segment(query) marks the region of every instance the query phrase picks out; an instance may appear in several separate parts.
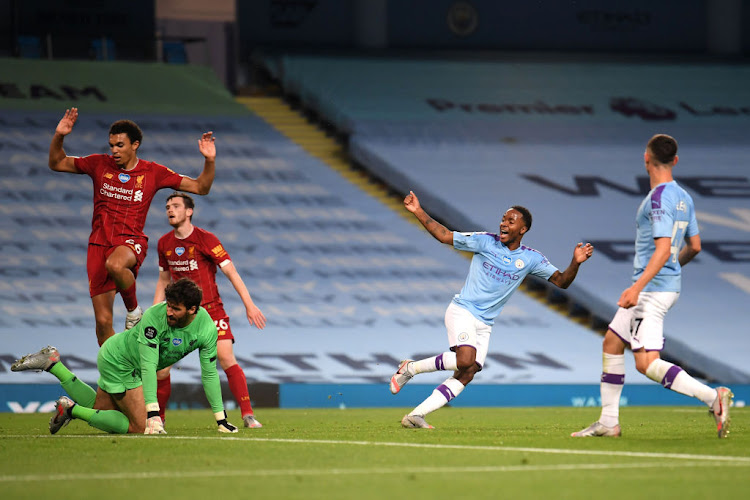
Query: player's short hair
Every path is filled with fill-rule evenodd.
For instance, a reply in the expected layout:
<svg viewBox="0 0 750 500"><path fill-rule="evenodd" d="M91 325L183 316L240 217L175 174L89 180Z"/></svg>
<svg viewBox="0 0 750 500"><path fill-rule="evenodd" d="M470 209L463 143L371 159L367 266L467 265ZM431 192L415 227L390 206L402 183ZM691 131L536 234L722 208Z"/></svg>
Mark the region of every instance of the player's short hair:
<svg viewBox="0 0 750 500"><path fill-rule="evenodd" d="M656 161L665 165L671 164L674 160L678 149L677 141L671 136L664 134L655 134L649 141L647 147Z"/></svg>
<svg viewBox="0 0 750 500"><path fill-rule="evenodd" d="M122 134L122 133L126 134L131 142L132 143L137 142L142 143L143 133L137 124L130 120L117 120L110 127L109 134L112 135Z"/></svg>
<svg viewBox="0 0 750 500"><path fill-rule="evenodd" d="M187 193L175 191L167 197L166 202L168 203L171 199L179 197L183 199L183 202L186 208L193 209L193 211L195 207L195 203L193 198ZM192 215L188 218L192 221Z"/></svg>
<svg viewBox="0 0 750 500"><path fill-rule="evenodd" d="M532 216L529 210L521 205L515 205L510 208L521 213L528 232L531 228L532 224Z"/></svg>
<svg viewBox="0 0 750 500"><path fill-rule="evenodd" d="M195 282L188 278L183 277L169 284L165 288L165 297L167 302L173 304L182 304L188 309L195 307L199 307L202 301L202 290Z"/></svg>

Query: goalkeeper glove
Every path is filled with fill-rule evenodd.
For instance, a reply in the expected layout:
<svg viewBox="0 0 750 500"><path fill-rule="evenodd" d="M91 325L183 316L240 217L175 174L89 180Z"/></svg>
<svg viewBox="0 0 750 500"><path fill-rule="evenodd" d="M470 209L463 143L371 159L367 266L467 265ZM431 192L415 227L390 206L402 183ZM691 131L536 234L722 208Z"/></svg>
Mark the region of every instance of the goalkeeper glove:
<svg viewBox="0 0 750 500"><path fill-rule="evenodd" d="M215 416L219 432L224 433L238 433L238 428L232 424L227 421L227 416L225 411L214 413Z"/></svg>
<svg viewBox="0 0 750 500"><path fill-rule="evenodd" d="M167 434L164 428L162 419L159 414L159 407L158 403L151 403L146 405L147 413L147 418L146 427L144 433L148 435L153 434Z"/></svg>
<svg viewBox="0 0 750 500"><path fill-rule="evenodd" d="M164 428L163 423L160 416L158 414L154 417L148 418L145 429L144 434L168 434Z"/></svg>

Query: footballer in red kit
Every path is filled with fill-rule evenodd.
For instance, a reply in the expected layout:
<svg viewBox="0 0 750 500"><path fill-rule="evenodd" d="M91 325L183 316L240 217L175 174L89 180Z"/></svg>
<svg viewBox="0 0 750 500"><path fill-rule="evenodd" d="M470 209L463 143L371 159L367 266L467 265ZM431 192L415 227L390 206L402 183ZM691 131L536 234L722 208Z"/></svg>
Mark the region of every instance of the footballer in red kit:
<svg viewBox="0 0 750 500"><path fill-rule="evenodd" d="M94 187L94 207L92 219L92 230L89 240L89 257L87 261L90 293L92 297L108 292L114 288L114 282L102 262L119 246L129 246L136 257L136 264L131 270L135 278L146 255L148 239L143 231L147 214L152 200L157 190L164 188L177 189L182 181L182 176L163 166L156 163L139 160L133 170L126 172L121 171L109 155L93 155L74 159L74 164L79 171L91 176Z"/></svg>
<svg viewBox="0 0 750 500"><path fill-rule="evenodd" d="M159 272L169 270L172 282L182 277L189 278L198 284L203 292L203 300L201 305L206 309L214 320L218 321L226 317L216 282L217 267L223 267L232 261L219 240L213 233L194 226L191 234L183 239L177 238L174 231L169 232L161 237L158 242ZM219 339L225 338L234 339L230 331L224 330L217 324Z"/></svg>
<svg viewBox="0 0 750 500"><path fill-rule="evenodd" d="M198 284L203 291L202 307L206 309L215 323L218 331L217 354L220 364L225 371L230 389L238 403L245 427L258 428L263 426L254 417L249 395L246 378L235 357L232 346L235 340L216 283L217 267L227 277L237 292L244 305L248 322L262 330L265 326L266 320L262 312L254 303L243 281L219 239L212 233L193 225L194 199L185 193L173 193L166 200L166 211L169 223L174 229L160 238L157 246L159 265L159 274L153 303L164 301L164 289L169 283L184 277L189 278ZM158 382L157 393L161 415L163 420L171 390L169 367L157 373Z"/></svg>
<svg viewBox="0 0 750 500"><path fill-rule="evenodd" d="M203 170L196 179L176 173L164 166L137 158L137 153L143 139L142 130L131 120L117 120L109 128L109 143L110 155L97 154L83 157L68 156L63 148L64 137L72 132L79 115L77 108L69 108L58 124L50 144L48 165L52 171L90 175L94 187L92 229L88 246L87 265L90 293L95 316L98 345L114 334L113 319L114 296L119 292L127 311L125 328L130 329L138 322L143 314L136 297L136 276L146 254L148 240L143 231L147 214L154 195L159 189L170 188L201 195L208 194L215 176L215 140L212 132L205 132L198 141L199 150L204 157Z"/></svg>

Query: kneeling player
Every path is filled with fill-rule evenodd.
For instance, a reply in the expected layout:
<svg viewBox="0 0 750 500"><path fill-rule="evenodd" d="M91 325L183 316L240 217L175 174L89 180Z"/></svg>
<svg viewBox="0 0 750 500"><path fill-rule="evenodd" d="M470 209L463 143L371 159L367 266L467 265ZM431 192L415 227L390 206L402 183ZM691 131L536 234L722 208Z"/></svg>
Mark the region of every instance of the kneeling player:
<svg viewBox="0 0 750 500"><path fill-rule="evenodd" d="M65 367L56 348L50 346L17 360L11 367L12 371L43 370L54 374L70 397L63 396L56 401L56 412L50 421L50 431L53 435L73 419L81 419L98 429L113 433L166 434L160 417L156 394L156 371L173 364L198 348L201 368L201 376L206 396L213 411L220 432L237 432L237 427L227 422L223 405L219 378L216 368L217 330L212 319L201 306L202 290L190 279L181 279L167 286L165 291L166 301L149 308L135 327L109 338L102 346L98 354L97 365L100 375L96 392Z"/></svg>

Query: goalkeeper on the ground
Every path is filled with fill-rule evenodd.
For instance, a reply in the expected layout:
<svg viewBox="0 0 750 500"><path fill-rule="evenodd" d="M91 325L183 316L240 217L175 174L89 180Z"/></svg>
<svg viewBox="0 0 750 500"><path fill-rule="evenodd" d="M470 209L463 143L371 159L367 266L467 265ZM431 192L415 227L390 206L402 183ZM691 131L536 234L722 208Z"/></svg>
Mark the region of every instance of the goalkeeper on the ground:
<svg viewBox="0 0 750 500"><path fill-rule="evenodd" d="M135 327L109 338L102 346L98 354L97 365L100 375L96 391L78 378L65 367L56 348L50 346L21 358L12 365L11 371L43 370L54 374L70 397L63 396L57 400L55 414L50 421L50 432L54 434L73 419L81 419L98 429L112 433L166 434L160 417L156 391L156 371L172 365L194 350L198 348L201 368L201 380L220 432L237 432L237 428L227 421L223 405L219 378L216 367L217 328L209 315L201 306L202 290L190 279L181 279L165 287L166 301L149 308Z"/></svg>

